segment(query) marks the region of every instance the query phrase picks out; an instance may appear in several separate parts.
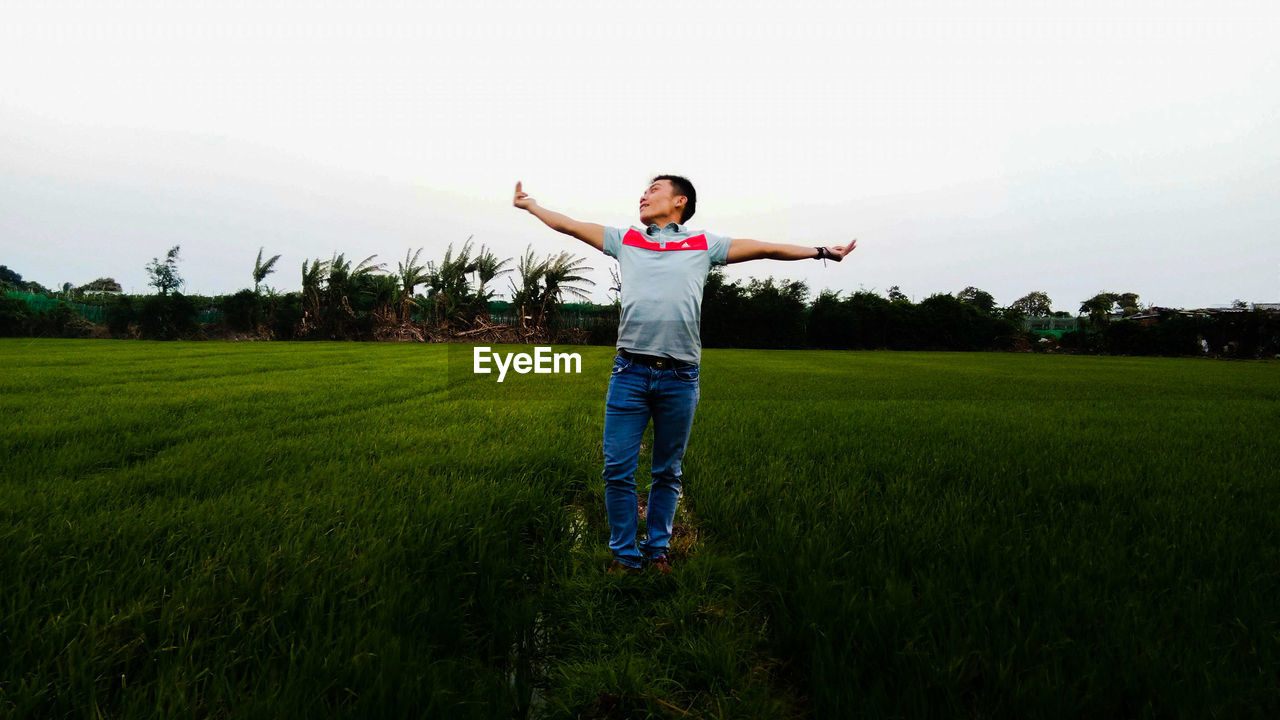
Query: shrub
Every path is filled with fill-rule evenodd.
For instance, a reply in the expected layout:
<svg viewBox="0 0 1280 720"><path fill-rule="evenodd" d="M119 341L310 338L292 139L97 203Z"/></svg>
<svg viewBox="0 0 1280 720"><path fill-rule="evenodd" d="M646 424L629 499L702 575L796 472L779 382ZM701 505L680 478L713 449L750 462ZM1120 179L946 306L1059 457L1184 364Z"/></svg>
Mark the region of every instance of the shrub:
<svg viewBox="0 0 1280 720"><path fill-rule="evenodd" d="M1103 346L1108 354L1130 355L1145 355L1156 354L1149 329L1135 322L1128 320L1118 320L1105 325L1101 332Z"/></svg>
<svg viewBox="0 0 1280 720"><path fill-rule="evenodd" d="M228 327L239 332L248 332L257 328L264 321L263 303L262 298L252 290L244 289L225 299L222 304L223 318Z"/></svg>
<svg viewBox="0 0 1280 720"><path fill-rule="evenodd" d="M35 337L46 337L79 338L88 336L95 325L79 315L70 305L60 304L48 310L33 314L30 318L28 324L28 334Z"/></svg>
<svg viewBox="0 0 1280 720"><path fill-rule="evenodd" d="M762 281L753 279L747 286L747 295L744 310L749 322L742 323L741 332L746 347L776 348L789 348L802 347L806 339L805 295L809 292L806 284L799 281L782 281L776 285L772 277Z"/></svg>
<svg viewBox="0 0 1280 720"><path fill-rule="evenodd" d="M1202 353L1199 343L1200 338L1207 332L1207 321L1197 318L1174 314L1164 318L1149 331L1148 335L1152 342L1152 352L1164 355L1197 355Z"/></svg>
<svg viewBox="0 0 1280 720"><path fill-rule="evenodd" d="M30 316L27 304L21 299L5 297L0 297L0 336L11 337L26 335L28 321Z"/></svg>
<svg viewBox="0 0 1280 720"><path fill-rule="evenodd" d="M130 324L136 320L136 313L132 298L126 295L119 295L111 301L107 308L107 328L112 335L121 336L128 335Z"/></svg>
<svg viewBox="0 0 1280 720"><path fill-rule="evenodd" d="M267 323L274 337L280 339L294 339L299 325L303 316L300 293L288 293L283 295L275 296L268 301L268 307L266 311L268 318Z"/></svg>
<svg viewBox="0 0 1280 720"><path fill-rule="evenodd" d="M1064 332L1059 341L1059 346L1063 349L1071 350L1079 352L1091 352L1096 351L1095 343L1085 331L1081 330L1070 331Z"/></svg>
<svg viewBox="0 0 1280 720"><path fill-rule="evenodd" d="M143 336L150 339L175 339L195 331L198 311L194 300L179 293L175 292L168 295L158 295L148 296L143 302L138 315L138 320Z"/></svg>

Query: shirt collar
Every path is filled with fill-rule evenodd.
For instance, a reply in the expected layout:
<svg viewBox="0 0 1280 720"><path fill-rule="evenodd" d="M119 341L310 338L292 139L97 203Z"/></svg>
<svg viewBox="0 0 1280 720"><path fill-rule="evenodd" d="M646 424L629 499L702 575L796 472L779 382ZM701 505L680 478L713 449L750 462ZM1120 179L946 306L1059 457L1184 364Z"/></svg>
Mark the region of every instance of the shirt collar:
<svg viewBox="0 0 1280 720"><path fill-rule="evenodd" d="M650 235L653 235L665 230L671 231L677 233L685 233L685 228L684 226L674 222L669 222L665 227L661 228L656 224L652 223L647 226L646 233Z"/></svg>

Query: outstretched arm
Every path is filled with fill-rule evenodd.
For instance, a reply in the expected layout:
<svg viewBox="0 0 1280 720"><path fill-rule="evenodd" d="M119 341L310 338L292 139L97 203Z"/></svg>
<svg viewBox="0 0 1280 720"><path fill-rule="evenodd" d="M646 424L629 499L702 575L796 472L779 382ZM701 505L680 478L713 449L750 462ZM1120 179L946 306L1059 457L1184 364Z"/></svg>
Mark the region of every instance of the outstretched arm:
<svg viewBox="0 0 1280 720"><path fill-rule="evenodd" d="M580 222L559 213L543 208L532 198L522 191L521 182L517 182L515 189L514 206L528 211L554 230L577 238L602 251L604 247L604 227L600 224Z"/></svg>
<svg viewBox="0 0 1280 720"><path fill-rule="evenodd" d="M726 263L734 263L762 259L787 260L816 259L822 256L817 247L765 242L756 240L735 238L731 240ZM847 245L826 247L825 258L839 262L856 247L856 237Z"/></svg>

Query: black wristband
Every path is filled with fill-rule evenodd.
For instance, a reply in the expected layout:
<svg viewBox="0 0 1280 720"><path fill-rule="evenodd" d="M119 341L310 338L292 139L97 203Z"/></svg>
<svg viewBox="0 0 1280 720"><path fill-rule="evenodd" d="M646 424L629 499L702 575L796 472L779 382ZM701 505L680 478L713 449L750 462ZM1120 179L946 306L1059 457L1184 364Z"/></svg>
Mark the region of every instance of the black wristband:
<svg viewBox="0 0 1280 720"><path fill-rule="evenodd" d="M829 255L827 248L819 246L815 248L818 252L816 259L821 259L825 260Z"/></svg>

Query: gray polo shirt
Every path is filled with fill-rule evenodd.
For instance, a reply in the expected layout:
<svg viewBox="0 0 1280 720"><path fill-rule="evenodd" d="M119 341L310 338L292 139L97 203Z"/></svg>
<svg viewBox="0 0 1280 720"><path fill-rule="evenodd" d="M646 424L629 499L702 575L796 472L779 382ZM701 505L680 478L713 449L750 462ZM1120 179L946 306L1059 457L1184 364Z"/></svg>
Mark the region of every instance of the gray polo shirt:
<svg viewBox="0 0 1280 720"><path fill-rule="evenodd" d="M702 231L691 231L678 223L668 223L664 228L652 223L645 229L605 227L603 251L619 260L621 272L621 311L617 347L636 353L669 357L699 364L701 350L700 317L705 279L712 266L726 264L731 238Z"/></svg>

